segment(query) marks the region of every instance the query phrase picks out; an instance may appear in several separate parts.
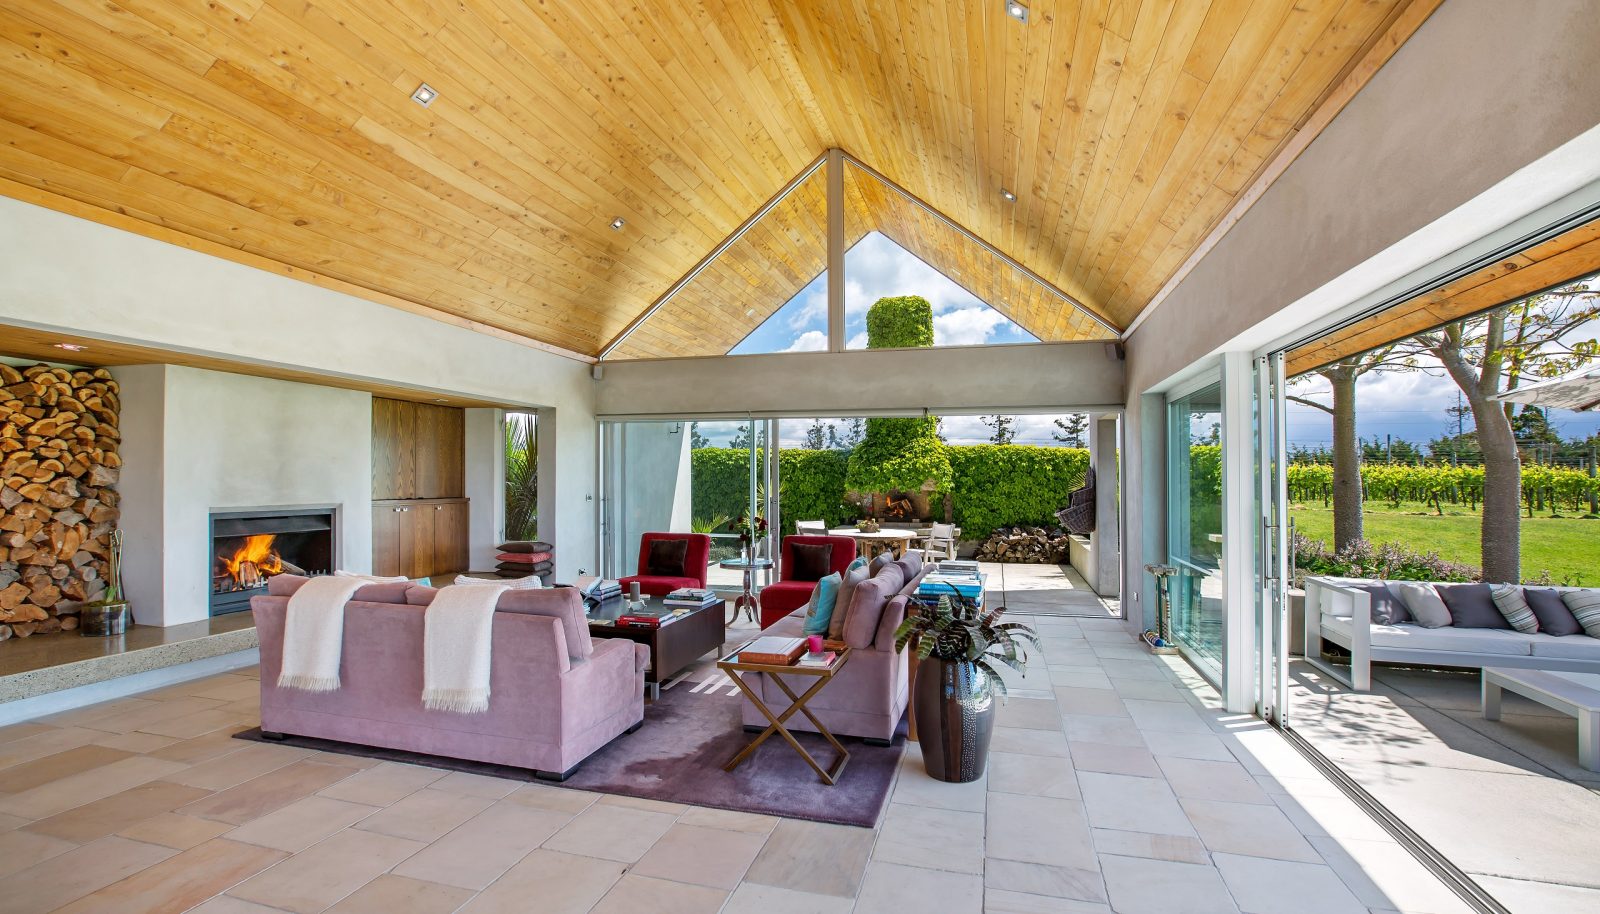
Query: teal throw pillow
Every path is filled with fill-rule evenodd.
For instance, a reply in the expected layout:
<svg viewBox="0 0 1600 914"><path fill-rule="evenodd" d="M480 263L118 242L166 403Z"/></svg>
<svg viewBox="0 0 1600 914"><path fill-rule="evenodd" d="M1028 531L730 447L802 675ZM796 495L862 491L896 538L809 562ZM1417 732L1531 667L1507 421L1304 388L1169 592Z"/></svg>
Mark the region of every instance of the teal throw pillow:
<svg viewBox="0 0 1600 914"><path fill-rule="evenodd" d="M804 631L806 635L826 635L836 604L842 577L837 571L821 578L817 583L809 600L805 618Z"/></svg>

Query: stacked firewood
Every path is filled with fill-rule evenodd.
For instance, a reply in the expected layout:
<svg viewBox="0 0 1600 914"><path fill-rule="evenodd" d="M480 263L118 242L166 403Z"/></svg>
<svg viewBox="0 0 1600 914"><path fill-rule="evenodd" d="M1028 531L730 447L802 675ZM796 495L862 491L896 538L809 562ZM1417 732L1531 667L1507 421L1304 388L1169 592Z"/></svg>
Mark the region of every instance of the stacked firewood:
<svg viewBox="0 0 1600 914"><path fill-rule="evenodd" d="M1061 528L1049 529L1032 526L1011 526L997 529L978 548L976 558L980 561L1033 564L1062 564L1069 561L1070 536Z"/></svg>
<svg viewBox="0 0 1600 914"><path fill-rule="evenodd" d="M41 365L18 369L0 363L0 640L78 627L77 606L104 596L107 586L111 536L119 516L117 485L120 472L118 384L105 369L73 371Z"/></svg>

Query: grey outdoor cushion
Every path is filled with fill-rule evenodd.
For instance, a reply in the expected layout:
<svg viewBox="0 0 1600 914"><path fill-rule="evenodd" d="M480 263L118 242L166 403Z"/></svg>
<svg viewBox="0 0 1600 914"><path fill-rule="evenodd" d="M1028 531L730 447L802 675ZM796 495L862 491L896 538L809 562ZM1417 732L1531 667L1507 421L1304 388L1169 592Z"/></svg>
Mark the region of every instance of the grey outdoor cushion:
<svg viewBox="0 0 1600 914"><path fill-rule="evenodd" d="M1448 609L1452 618L1452 625L1459 628L1512 629L1512 625L1495 605L1490 586L1486 584L1437 584L1435 588Z"/></svg>
<svg viewBox="0 0 1600 914"><path fill-rule="evenodd" d="M1583 633L1583 629L1558 592L1548 588L1524 588L1524 596L1526 601L1538 620L1539 632L1554 636L1569 636Z"/></svg>

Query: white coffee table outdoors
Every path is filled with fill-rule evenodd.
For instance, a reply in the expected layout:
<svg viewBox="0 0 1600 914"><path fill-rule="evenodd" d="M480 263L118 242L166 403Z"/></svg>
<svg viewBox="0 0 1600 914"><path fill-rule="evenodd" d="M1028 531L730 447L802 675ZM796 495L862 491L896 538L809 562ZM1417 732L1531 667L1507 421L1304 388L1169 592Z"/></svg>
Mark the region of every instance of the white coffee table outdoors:
<svg viewBox="0 0 1600 914"><path fill-rule="evenodd" d="M1502 691L1507 690L1576 718L1578 723L1578 757L1580 766L1586 770L1600 771L1600 674L1575 673L1502 668L1483 668L1482 673L1482 717L1487 720L1500 720Z"/></svg>

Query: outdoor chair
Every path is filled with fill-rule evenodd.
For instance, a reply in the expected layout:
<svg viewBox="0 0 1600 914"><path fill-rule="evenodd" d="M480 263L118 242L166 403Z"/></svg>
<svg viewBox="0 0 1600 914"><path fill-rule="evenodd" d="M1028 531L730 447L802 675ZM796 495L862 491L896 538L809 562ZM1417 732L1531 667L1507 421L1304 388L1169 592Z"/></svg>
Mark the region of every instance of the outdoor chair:
<svg viewBox="0 0 1600 914"><path fill-rule="evenodd" d="M815 536L824 536L828 535L828 528L826 522L822 520L814 521L796 521L796 531L797 535Z"/></svg>
<svg viewBox="0 0 1600 914"><path fill-rule="evenodd" d="M929 534L925 537L922 551L924 562L931 562L943 559L956 559L956 529L953 524L941 523L934 523Z"/></svg>

